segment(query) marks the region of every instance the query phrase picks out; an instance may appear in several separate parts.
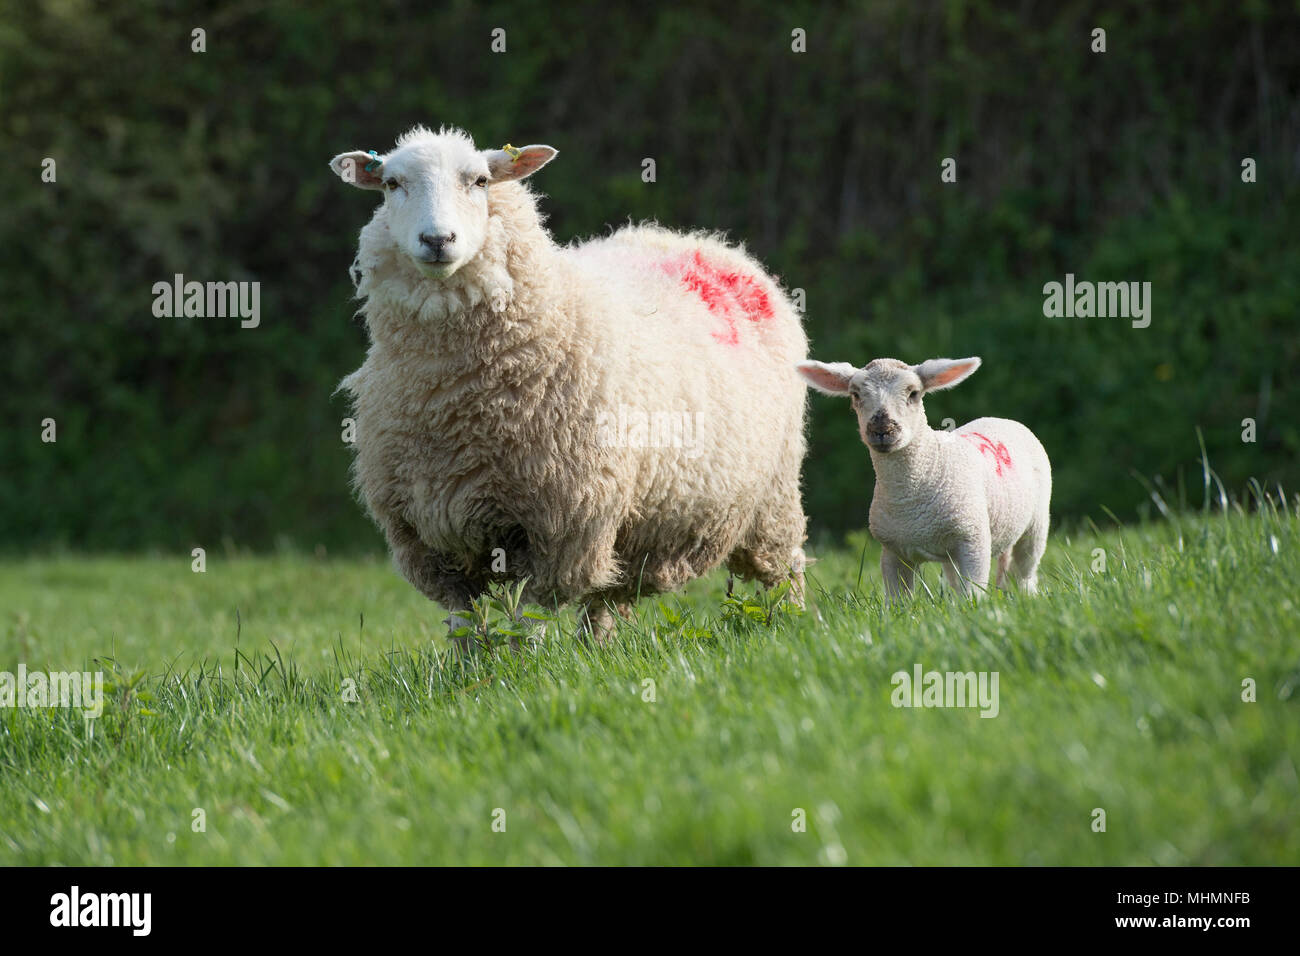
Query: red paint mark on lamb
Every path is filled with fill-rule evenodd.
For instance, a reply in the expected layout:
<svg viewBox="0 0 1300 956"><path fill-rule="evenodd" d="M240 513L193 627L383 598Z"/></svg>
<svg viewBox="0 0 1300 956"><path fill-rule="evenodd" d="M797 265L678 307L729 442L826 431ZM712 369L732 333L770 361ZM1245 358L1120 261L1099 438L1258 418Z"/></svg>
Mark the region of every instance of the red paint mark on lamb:
<svg viewBox="0 0 1300 956"><path fill-rule="evenodd" d="M704 258L700 250L684 253L665 261L661 266L665 271L676 276L687 289L697 294L711 312L722 320L724 327L711 333L715 339L724 344L739 345L738 317L756 323L772 319L774 314L770 297L758 279L744 272L724 269Z"/></svg>
<svg viewBox="0 0 1300 956"><path fill-rule="evenodd" d="M960 436L974 442L982 454L989 455L994 459L996 474L1002 476L1004 466L1010 469L1013 464L1011 456L1004 443L993 441L982 433L972 432L962 432Z"/></svg>

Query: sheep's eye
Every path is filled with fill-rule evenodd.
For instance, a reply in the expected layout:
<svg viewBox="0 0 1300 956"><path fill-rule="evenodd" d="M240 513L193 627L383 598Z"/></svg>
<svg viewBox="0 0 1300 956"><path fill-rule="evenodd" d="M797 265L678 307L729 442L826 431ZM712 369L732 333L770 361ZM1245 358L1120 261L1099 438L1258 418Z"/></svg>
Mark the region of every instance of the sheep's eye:
<svg viewBox="0 0 1300 956"><path fill-rule="evenodd" d="M399 182L394 178L390 178L385 181L385 187L389 189L395 189L399 187Z"/></svg>
<svg viewBox="0 0 1300 956"><path fill-rule="evenodd" d="M479 187L486 187L488 183L488 179L486 175L481 175L476 179L474 184Z"/></svg>
<svg viewBox="0 0 1300 956"><path fill-rule="evenodd" d="M916 389L911 389L908 395L908 400L911 402L915 402L919 399L920 395L920 391Z"/></svg>

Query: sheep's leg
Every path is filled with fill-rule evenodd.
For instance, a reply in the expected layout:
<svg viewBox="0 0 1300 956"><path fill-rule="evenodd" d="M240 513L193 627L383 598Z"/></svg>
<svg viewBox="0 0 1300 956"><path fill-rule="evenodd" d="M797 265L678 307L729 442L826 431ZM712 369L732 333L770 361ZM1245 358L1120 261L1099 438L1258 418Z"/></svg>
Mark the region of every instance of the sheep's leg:
<svg viewBox="0 0 1300 956"><path fill-rule="evenodd" d="M807 560L803 548L796 546L785 550L754 551L742 548L735 551L728 557L726 565L730 573L748 580L757 580L767 589L788 581L791 588L785 599L800 608L805 606L804 570Z"/></svg>
<svg viewBox="0 0 1300 956"><path fill-rule="evenodd" d="M772 492L758 508L753 521L737 547L727 556L726 565L729 571L745 579L756 579L767 589L788 581L790 589L785 599L799 608L805 607L805 589L804 572L807 558L801 546L806 537L807 519L803 512L796 471L791 481L778 480Z"/></svg>
<svg viewBox="0 0 1300 956"><path fill-rule="evenodd" d="M807 559L805 553L801 547L794 547L786 565L786 578L791 585L786 599L799 609L805 609L805 584L804 571Z"/></svg>
<svg viewBox="0 0 1300 956"><path fill-rule="evenodd" d="M471 650L474 639L473 634L462 636L454 636L454 632L461 627L473 627L473 620L465 615L469 610L471 598L459 599L455 597L445 597L438 601L448 611L448 615L442 622L447 630L447 636L456 650L463 654Z"/></svg>
<svg viewBox="0 0 1300 956"><path fill-rule="evenodd" d="M891 602L899 599L904 595L910 595L913 589L914 571L913 567L887 549L883 549L881 557L881 568L886 596Z"/></svg>
<svg viewBox="0 0 1300 956"><path fill-rule="evenodd" d="M400 574L423 594L446 609L450 615L443 621L449 634L460 627L469 625L471 621L461 613L468 610L473 599L485 590L485 582L471 579L469 575L456 571L449 561L423 544L410 526L405 524L398 524L388 527L388 538L394 562ZM469 638L452 638L458 650L467 650L470 642Z"/></svg>
<svg viewBox="0 0 1300 956"><path fill-rule="evenodd" d="M972 542L960 542L943 563L945 575L950 586L964 596L974 595L977 599L984 595L989 577L991 562L991 544L986 538Z"/></svg>
<svg viewBox="0 0 1300 956"><path fill-rule="evenodd" d="M1006 585L1006 577L1012 561L1012 549L1009 548L999 556L998 563L996 585L999 589L1005 589Z"/></svg>
<svg viewBox="0 0 1300 956"><path fill-rule="evenodd" d="M630 617L631 607L627 602L615 602L613 611L606 598L596 596L586 601L580 614L581 633L590 637L591 641L597 645L604 645L615 634L616 628L615 610L620 617L625 618Z"/></svg>

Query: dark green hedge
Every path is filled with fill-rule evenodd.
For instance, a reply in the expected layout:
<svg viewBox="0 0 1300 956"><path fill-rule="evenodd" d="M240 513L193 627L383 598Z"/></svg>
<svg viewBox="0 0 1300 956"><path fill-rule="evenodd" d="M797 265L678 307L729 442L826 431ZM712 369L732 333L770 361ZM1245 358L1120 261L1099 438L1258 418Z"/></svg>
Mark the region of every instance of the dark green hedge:
<svg viewBox="0 0 1300 956"><path fill-rule="evenodd" d="M791 287L805 288L815 356L830 359L982 354L986 366L963 389L931 399L931 417L1018 416L1039 433L1055 459L1059 516L1132 515L1146 496L1134 473L1176 486L1180 469L1199 504L1198 425L1217 469L1232 488L1252 477L1298 486L1296 186L1300 175L1300 22L1293 4L1031 4L961 3L610 5L235 2L196 11L159 0L7 6L0 22L0 117L7 171L0 229L0 333L7 376L0 402L0 549L183 547L226 539L240 546L376 547L378 539L350 497L334 386L364 355L346 270L374 198L341 186L326 169L328 157L350 147L385 149L411 123L463 125L483 143L548 141L563 153L539 178L553 230L564 240L632 220L721 229L744 241ZM834 531L864 525L872 473L845 406L815 398L806 499L815 528ZM1153 282L1153 325L1136 331L1121 320L1043 318L1042 285L1064 276ZM179 272L190 278L262 282L262 327L244 332L235 320L154 318L151 286ZM1259 442L1241 443L1241 418L1259 418ZM940 183L942 157L958 159L958 184ZM1258 160L1259 182L1241 183L1242 157ZM39 441L44 417L58 420L58 444ZM656 158L658 183L641 183L641 158ZM1093 26L1107 29L1107 53L1089 51ZM57 184L40 182L42 158L57 159ZM190 52L192 28L207 30L207 53ZM507 53L489 52L494 27L506 29ZM790 51L793 28L807 30L807 54Z"/></svg>

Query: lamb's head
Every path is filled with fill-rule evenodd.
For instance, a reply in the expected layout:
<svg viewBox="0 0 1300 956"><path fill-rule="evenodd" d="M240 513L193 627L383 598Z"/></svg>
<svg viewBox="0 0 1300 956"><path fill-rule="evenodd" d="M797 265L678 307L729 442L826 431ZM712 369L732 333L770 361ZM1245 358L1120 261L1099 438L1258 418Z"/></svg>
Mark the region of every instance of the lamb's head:
<svg viewBox="0 0 1300 956"><path fill-rule="evenodd" d="M488 232L489 191L493 184L521 179L541 168L557 154L556 149L543 145L478 151L469 136L459 130L443 129L436 133L419 126L400 137L394 150L381 156L361 151L343 153L331 159L331 168L345 181L359 188L384 192L383 214L393 243L426 276L439 280L448 278L481 251Z"/></svg>
<svg viewBox="0 0 1300 956"><path fill-rule="evenodd" d="M930 359L918 365L910 365L895 359L876 359L859 369L847 363L802 362L796 368L811 386L824 393L834 395L848 395L859 422L859 432L863 441L872 451L888 454L903 450L921 433L929 428L922 403L925 393L952 387L971 375L982 362L977 356L963 359Z"/></svg>

